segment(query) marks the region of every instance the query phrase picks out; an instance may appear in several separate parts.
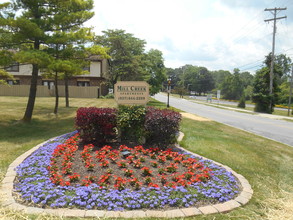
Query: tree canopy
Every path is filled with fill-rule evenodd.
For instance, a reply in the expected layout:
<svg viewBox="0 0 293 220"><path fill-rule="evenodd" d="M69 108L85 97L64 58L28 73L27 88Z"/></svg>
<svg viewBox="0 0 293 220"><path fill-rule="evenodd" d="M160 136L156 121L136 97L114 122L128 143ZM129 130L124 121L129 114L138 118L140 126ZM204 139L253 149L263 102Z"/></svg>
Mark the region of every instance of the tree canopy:
<svg viewBox="0 0 293 220"><path fill-rule="evenodd" d="M110 70L107 78L111 88L118 81L146 81L150 84L151 88L150 92L154 94L160 90L162 82L166 79L165 74L165 69L163 57L162 52L158 50L152 49L148 52L145 51L145 46L146 42L123 30L106 30L108 31L103 31L103 35L97 36L95 41L97 45L101 45L110 49L108 52L111 57Z"/></svg>
<svg viewBox="0 0 293 220"><path fill-rule="evenodd" d="M36 96L38 72L39 72L39 68L45 68L47 63L49 65L48 59L53 59L52 55L46 52L45 49L47 49L57 33L61 36L63 32L79 29L85 21L89 20L94 14L91 10L93 9L93 0L65 0L61 1L49 0L16 0L11 2L8 4L1 4L0 29L1 36L0 39L0 48L3 50L12 50L16 51L14 59L19 62L28 64L32 64L32 74L29 98L23 120L28 122L31 120Z"/></svg>

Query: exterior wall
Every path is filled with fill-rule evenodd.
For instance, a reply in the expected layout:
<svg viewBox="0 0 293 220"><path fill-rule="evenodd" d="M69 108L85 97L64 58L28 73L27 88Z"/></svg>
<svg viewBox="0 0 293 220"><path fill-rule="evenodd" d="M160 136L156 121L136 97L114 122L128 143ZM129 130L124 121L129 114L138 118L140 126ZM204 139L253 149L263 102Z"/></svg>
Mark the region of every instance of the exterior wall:
<svg viewBox="0 0 293 220"><path fill-rule="evenodd" d="M108 60L104 59L102 62L102 75L104 78L106 73L107 74L109 70L109 65Z"/></svg>
<svg viewBox="0 0 293 220"><path fill-rule="evenodd" d="M93 86L89 87L69 86L69 97L72 98L99 98L102 94L104 87L99 87ZM0 96L14 96L27 97L29 94L30 86L28 85L14 85L10 86L4 85L0 85ZM44 86L38 85L37 90L37 97L54 97L55 95L55 88L53 87L49 89L48 86ZM61 97L65 97L65 87L64 85L60 85L58 86L59 96Z"/></svg>
<svg viewBox="0 0 293 220"><path fill-rule="evenodd" d="M101 70L102 72L101 66L102 68L101 62L91 62L90 67L90 76L101 77Z"/></svg>
<svg viewBox="0 0 293 220"><path fill-rule="evenodd" d="M105 59L101 60L92 60L90 63L90 74L82 75L85 77L102 77L104 72L108 71L108 61ZM31 76L32 72L32 65L30 64L26 64L28 65L19 65L19 71L17 72L15 71L11 72L7 71L12 75L17 76ZM42 75L42 72L39 72L39 75Z"/></svg>
<svg viewBox="0 0 293 220"><path fill-rule="evenodd" d="M9 73L16 76L20 75L29 76L32 74L32 65L19 65L19 72L14 72L16 71L10 72Z"/></svg>

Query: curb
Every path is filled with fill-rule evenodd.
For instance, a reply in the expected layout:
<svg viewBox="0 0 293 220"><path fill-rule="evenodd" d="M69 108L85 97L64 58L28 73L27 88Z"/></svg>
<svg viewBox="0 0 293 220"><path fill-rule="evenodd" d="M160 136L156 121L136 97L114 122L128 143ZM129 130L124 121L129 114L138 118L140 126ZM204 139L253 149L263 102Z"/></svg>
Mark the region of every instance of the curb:
<svg viewBox="0 0 293 220"><path fill-rule="evenodd" d="M229 167L226 166L214 161L213 162L231 172L239 181L242 187L242 192L234 199L226 202L197 208L193 207L189 208L181 208L163 211L157 210L149 210L145 211L141 210L125 211L115 211L93 210L69 209L46 209L34 207L30 207L17 203L12 195L13 189L13 183L16 176L15 168L25 160L30 155L42 145L55 139L57 137L49 139L48 141L42 143L31 149L17 158L11 163L3 180L0 191L1 206L12 210L21 211L27 214L44 214L62 217L86 217L109 218L140 218L149 217L166 218L187 217L228 212L243 205L247 204L252 197L253 191L248 181L242 175L238 174ZM177 143L176 147L193 155L204 159L208 159L182 148ZM181 131L178 138L178 142L182 140L184 135Z"/></svg>

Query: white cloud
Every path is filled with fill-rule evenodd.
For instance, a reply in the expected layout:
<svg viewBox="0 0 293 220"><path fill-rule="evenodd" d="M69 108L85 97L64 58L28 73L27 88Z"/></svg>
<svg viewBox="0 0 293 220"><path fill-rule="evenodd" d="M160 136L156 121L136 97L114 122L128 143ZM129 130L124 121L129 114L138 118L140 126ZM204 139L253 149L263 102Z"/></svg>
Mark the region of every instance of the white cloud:
<svg viewBox="0 0 293 220"><path fill-rule="evenodd" d="M113 0L101 1L95 0L95 16L86 24L93 26L96 33L101 35L101 31L109 29L122 29L138 38L143 39L147 42L146 49L154 48L162 51L165 59L165 66L175 68L187 64L200 65L212 70L221 69L233 70L246 64L253 63L264 58L271 51L272 37L272 22L266 23L263 21L273 17L271 13L263 11L266 8L283 7L287 7L287 11L281 11L277 16L282 16L287 15L287 19L278 21L277 25L278 29L276 37L276 53L285 53L293 55L293 19L291 15L293 12L293 2L286 0L168 0Z"/></svg>

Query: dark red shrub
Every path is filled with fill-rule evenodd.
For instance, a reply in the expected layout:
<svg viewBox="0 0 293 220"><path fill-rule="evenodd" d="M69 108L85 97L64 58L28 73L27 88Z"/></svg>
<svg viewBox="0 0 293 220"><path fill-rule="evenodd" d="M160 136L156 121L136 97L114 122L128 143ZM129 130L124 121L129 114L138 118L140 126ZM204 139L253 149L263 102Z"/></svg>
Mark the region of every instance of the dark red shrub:
<svg viewBox="0 0 293 220"><path fill-rule="evenodd" d="M149 143L154 143L166 145L167 144L175 143L176 141L176 135L178 134L179 130L179 124L181 120L181 114L177 112L171 110L165 109L157 109L153 107L148 107L147 110L145 118L145 127L147 136L146 137L146 141Z"/></svg>
<svg viewBox="0 0 293 220"><path fill-rule="evenodd" d="M75 121L75 125L80 134L81 139L86 143L93 142L99 143L103 143L110 139L115 138L116 134L116 116L117 110L112 108L103 108L90 107L86 108L78 108Z"/></svg>

